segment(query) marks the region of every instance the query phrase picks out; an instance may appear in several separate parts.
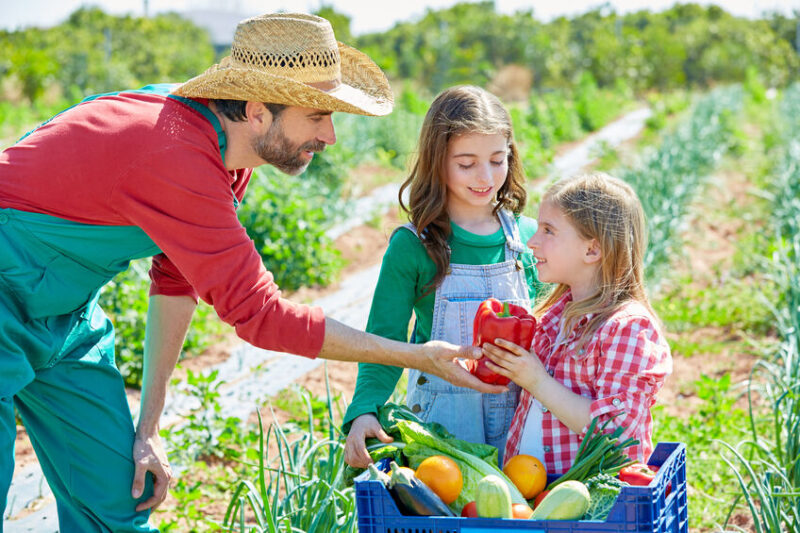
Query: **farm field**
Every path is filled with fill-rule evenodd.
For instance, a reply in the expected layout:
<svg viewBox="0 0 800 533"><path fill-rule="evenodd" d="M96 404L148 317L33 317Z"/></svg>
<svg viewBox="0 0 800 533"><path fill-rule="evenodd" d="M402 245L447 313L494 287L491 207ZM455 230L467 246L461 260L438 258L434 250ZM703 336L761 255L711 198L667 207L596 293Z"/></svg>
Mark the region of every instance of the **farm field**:
<svg viewBox="0 0 800 533"><path fill-rule="evenodd" d="M396 97L396 111L381 120L338 113L334 118L338 139L297 179L265 166L258 169L238 214L262 258L289 299L307 304L336 296L347 283L366 284L379 265L392 231L407 220L394 203L358 203L405 180L424 112L439 89L460 83L476 83L496 92L510 110L527 177L528 203L524 214L536 218L540 194L559 174L551 164L561 156L592 145L587 170L603 170L626 181L636 190L645 208L650 242L644 262L650 300L663 323L675 366L653 409L655 442L683 442L686 446L689 529L690 533L800 531L800 171L800 59L791 39L794 20L777 17L744 22L721 11L685 5L657 14L619 16L599 10L547 24L521 17L513 29L538 45L521 49L504 37L510 23L485 2L431 11L424 17L357 40L389 74ZM242 417L227 414L227 388L244 385L219 370L242 350L242 343L207 304L199 305L172 381L186 403L174 408L161 433L176 473L168 498L150 518L162 532L358 531L351 469L344 464L341 422L356 383L357 365L330 361L302 372L279 392L253 400ZM0 149L10 146L22 133L91 92L157 75L180 79L215 55L202 32L180 19L116 19L97 10L76 11L62 29L0 33L0 59ZM150 65L115 58L104 71L90 70L78 76L83 60L63 49L51 58L47 49L63 31L75 31L75 42L93 51L96 30L104 26L157 40L155 23L175 25L197 39L198 57L181 48L174 63ZM115 323L117 364L126 380L129 404L138 410L148 289L148 260L137 260L102 291L100 303ZM730 35L764 35L748 52L690 46L708 35L705 24ZM55 514L53 497L46 494L3 518L6 531ZM647 110L642 129L623 143L591 142L609 123ZM37 464L25 431L17 424L16 472ZM287 358L273 353L246 374L249 385L270 381L269 369ZM559 69L542 55L547 46L570 66ZM347 21L327 9L338 36ZM406 388L402 379L391 401L404 403ZM566 43L585 51L586 62L575 60ZM493 39L497 49L483 49L479 39ZM622 61L619 46L631 50L628 64ZM542 75L532 78L519 63ZM741 65L725 60L741 56Z"/></svg>
<svg viewBox="0 0 800 533"><path fill-rule="evenodd" d="M742 504L730 509L739 492L735 475L722 458L725 448L721 441L737 444L748 437L747 401L744 388L754 365L779 342L769 311L761 301L772 296L771 286L756 257L750 257L759 234L760 209L766 208L759 192L759 169L763 169L763 133L765 125L742 109L746 130L731 132L739 139L733 152L720 157L691 198L676 236L680 241L665 266L667 272L653 294L654 305L664 319L675 356L675 371L662 392L656 412L656 435L658 440L686 442L688 451L690 531L719 531L727 519L729 528L736 526L755 531L748 509ZM356 372L352 365L330 362L297 381L297 400L288 403L284 395L274 398L261 412L263 421L276 420L282 427L297 430L286 439L309 439L307 416L310 408L315 420L329 408L334 422L342 416L345 403L352 393ZM344 239L339 242L344 255L363 265L375 262L390 230L399 221L392 212L378 227L360 227L351 238L364 252L360 253ZM654 141L644 136L596 162L601 168L609 158L616 163L637 161ZM211 487L215 474L203 467L202 490L217 495L217 520L222 519L227 503L224 481L216 494ZM175 491L174 510L164 509L165 520L180 520L180 491ZM242 469L241 477L255 483L255 470ZM319 422L318 438L324 438L325 425ZM273 445L271 457L279 457L282 451ZM230 471L223 470L218 480L229 479ZM299 400L305 393L307 404ZM681 117L672 117L672 125Z"/></svg>

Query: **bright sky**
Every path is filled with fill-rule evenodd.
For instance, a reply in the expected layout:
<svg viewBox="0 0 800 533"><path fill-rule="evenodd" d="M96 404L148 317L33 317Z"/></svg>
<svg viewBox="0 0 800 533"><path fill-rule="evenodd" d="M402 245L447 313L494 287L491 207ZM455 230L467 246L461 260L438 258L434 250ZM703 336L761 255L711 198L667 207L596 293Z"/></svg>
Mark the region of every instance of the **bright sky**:
<svg viewBox="0 0 800 533"><path fill-rule="evenodd" d="M311 11L323 4L332 5L339 11L351 16L351 29L355 34L388 29L396 22L417 18L423 14L427 8L440 8L454 5L457 0L405 0L399 1L333 0L272 0L268 1L246 0L0 0L0 28L13 30L32 25L47 26L59 23L82 4L98 5L107 12L115 14L130 13L139 16L143 15L146 3L150 14L171 10L178 11L220 9L237 12L247 16L274 11ZM602 0L494 0L497 10L504 13L512 13L519 10L532 8L537 19L545 21L560 15L575 15L602 4ZM722 5L727 11L739 16L754 17L768 10L775 11L790 15L796 10L800 11L800 0L693 0L697 3ZM674 4L675 0L610 0L610 4L620 13L648 8L654 11L660 11Z"/></svg>

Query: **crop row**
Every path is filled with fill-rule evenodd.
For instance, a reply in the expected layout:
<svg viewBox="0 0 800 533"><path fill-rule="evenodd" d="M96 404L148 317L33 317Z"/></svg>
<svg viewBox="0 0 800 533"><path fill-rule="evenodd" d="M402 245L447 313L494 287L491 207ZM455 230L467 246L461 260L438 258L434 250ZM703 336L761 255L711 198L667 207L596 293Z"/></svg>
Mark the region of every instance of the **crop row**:
<svg viewBox="0 0 800 533"><path fill-rule="evenodd" d="M766 354L754 365L749 386L751 428L748 438L734 445L727 445L731 455L728 461L739 482L742 494L752 516L757 533L775 533L800 530L800 219L800 124L796 121L800 108L800 85L796 84L786 91L776 117L774 154L770 187L766 192L770 202L772 242L772 253L766 265L767 274L778 289L778 300L765 302L772 311L779 339L777 349ZM759 404L768 406L766 414L759 411ZM760 417L767 419L767 425L759 423Z"/></svg>
<svg viewBox="0 0 800 533"><path fill-rule="evenodd" d="M352 532L356 530L354 496L352 489L342 482L343 462L343 440L339 438L333 404L329 393L326 416L321 428L315 433L310 401L307 397L309 422L305 430L292 432L275 423L261 430L259 458L235 485L224 522L227 531L259 533L278 531L325 531ZM727 121L741 107L741 89L729 88L714 91L699 101L689 116L673 133L666 135L660 148L648 156L640 167L623 171L621 175L630 181L647 200L648 216L657 219L651 230L668 239L676 239L680 220L686 209L685 205L673 206L690 201L692 194L722 154L732 146L732 131ZM271 456L267 453L271 441L278 453ZM651 261L662 260L660 255L653 255ZM656 243L669 247L669 243Z"/></svg>

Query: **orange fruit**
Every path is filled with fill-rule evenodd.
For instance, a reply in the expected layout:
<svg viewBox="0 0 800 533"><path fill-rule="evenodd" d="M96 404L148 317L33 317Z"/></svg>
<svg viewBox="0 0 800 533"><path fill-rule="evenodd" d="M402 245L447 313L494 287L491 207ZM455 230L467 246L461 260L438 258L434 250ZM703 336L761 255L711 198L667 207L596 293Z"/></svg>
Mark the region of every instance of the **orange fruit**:
<svg viewBox="0 0 800 533"><path fill-rule="evenodd" d="M519 454L509 459L503 468L503 472L514 484L521 493L525 499L529 499L534 497L541 492L545 488L547 480L545 467L540 460L532 456L524 454Z"/></svg>
<svg viewBox="0 0 800 533"><path fill-rule="evenodd" d="M533 511L527 504L515 503L512 506L512 518L523 519L529 519L533 513Z"/></svg>
<svg viewBox="0 0 800 533"><path fill-rule="evenodd" d="M426 485L436 494L440 497L445 504L449 504L456 500L460 493L463 485L463 480L461 472L458 466L453 460L448 457L440 455L434 455L423 460L418 467L416 471L416 477Z"/></svg>

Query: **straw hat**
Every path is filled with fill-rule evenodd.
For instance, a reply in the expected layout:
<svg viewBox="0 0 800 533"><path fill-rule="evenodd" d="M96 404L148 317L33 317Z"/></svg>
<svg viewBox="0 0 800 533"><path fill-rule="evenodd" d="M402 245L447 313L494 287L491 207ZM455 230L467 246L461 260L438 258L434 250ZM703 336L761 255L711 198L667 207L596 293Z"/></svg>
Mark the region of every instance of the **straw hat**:
<svg viewBox="0 0 800 533"><path fill-rule="evenodd" d="M175 94L188 97L256 101L367 115L389 115L393 106L393 95L383 72L366 54L336 41L331 25L326 19L308 14L268 14L241 21L237 27L231 48L231 54L202 74L191 79L174 90Z"/></svg>

